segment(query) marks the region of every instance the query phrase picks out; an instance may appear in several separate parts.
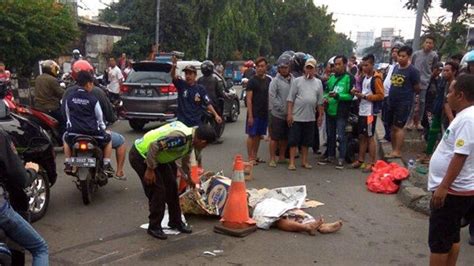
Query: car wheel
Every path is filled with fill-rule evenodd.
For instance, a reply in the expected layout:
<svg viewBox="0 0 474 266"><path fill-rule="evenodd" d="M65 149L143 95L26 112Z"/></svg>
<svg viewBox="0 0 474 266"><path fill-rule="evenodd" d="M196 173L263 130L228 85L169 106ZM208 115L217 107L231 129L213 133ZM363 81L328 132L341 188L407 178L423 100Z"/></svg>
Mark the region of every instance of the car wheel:
<svg viewBox="0 0 474 266"><path fill-rule="evenodd" d="M240 104L238 100L233 100L230 110L230 113L227 119L228 122L234 122L238 120L238 117L240 112L239 107Z"/></svg>
<svg viewBox="0 0 474 266"><path fill-rule="evenodd" d="M134 120L129 120L130 127L136 131L140 131L143 130L144 127L146 123L147 122L143 120L133 119Z"/></svg>

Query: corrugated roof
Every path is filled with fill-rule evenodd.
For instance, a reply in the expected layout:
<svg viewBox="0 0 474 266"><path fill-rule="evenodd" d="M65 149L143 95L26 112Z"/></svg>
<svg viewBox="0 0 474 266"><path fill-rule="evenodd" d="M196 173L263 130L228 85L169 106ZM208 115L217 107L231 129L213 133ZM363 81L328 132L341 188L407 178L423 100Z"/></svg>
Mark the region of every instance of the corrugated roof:
<svg viewBox="0 0 474 266"><path fill-rule="evenodd" d="M108 28L116 29L121 30L129 31L130 29L129 27L113 24L108 23L100 21L94 20L89 19L84 17L79 17L78 19L78 23L90 26L94 26Z"/></svg>

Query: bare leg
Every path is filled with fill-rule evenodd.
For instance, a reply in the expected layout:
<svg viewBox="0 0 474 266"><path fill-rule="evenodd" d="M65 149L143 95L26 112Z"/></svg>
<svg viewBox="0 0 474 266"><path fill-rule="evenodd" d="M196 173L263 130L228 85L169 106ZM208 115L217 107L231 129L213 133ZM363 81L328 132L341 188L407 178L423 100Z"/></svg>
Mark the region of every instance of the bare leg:
<svg viewBox="0 0 474 266"><path fill-rule="evenodd" d="M289 165L290 165L294 166L295 164L295 158L297 150L297 147L290 147L290 160Z"/></svg>
<svg viewBox="0 0 474 266"><path fill-rule="evenodd" d="M270 149L270 161L276 161L276 148L278 144L278 141L272 140L270 140L269 151Z"/></svg>
<svg viewBox="0 0 474 266"><path fill-rule="evenodd" d="M303 224L296 222L292 220L283 218L283 219L278 220L276 224L279 229L283 231L292 232L306 232L310 234L310 235L314 235L315 231L320 227L322 222L321 220L313 222L314 223Z"/></svg>
<svg viewBox="0 0 474 266"><path fill-rule="evenodd" d="M258 158L258 152L261 139L262 136L256 136L252 139L254 139L254 145L253 143L254 147L253 145L254 151L254 158Z"/></svg>
<svg viewBox="0 0 474 266"><path fill-rule="evenodd" d="M252 143L253 145L252 137L250 136L248 136L247 141L248 160L251 161L256 159L253 156L253 147Z"/></svg>
<svg viewBox="0 0 474 266"><path fill-rule="evenodd" d="M308 147L304 146L301 146L300 152L302 157L302 165L304 166L308 164L307 158L308 156Z"/></svg>
<svg viewBox="0 0 474 266"><path fill-rule="evenodd" d="M365 161L365 157L367 148L367 137L363 135L359 135L359 152L358 159L360 162L364 162Z"/></svg>
<svg viewBox="0 0 474 266"><path fill-rule="evenodd" d="M326 234L335 232L340 230L343 224L341 220L338 221L333 223L325 223L321 225L318 229L319 232L323 234Z"/></svg>
<svg viewBox="0 0 474 266"><path fill-rule="evenodd" d="M280 161L284 161L285 159L285 152L287 148L288 142L288 140L280 140L279 143L279 149L281 152L279 154L279 159Z"/></svg>
<svg viewBox="0 0 474 266"><path fill-rule="evenodd" d="M370 163L373 164L376 162L376 148L375 137L373 136L371 137L369 137L368 142L369 155Z"/></svg>
<svg viewBox="0 0 474 266"><path fill-rule="evenodd" d="M460 243L454 243L448 255L448 259L447 264L449 266L455 266L456 264L460 249Z"/></svg>
<svg viewBox="0 0 474 266"><path fill-rule="evenodd" d="M104 159L110 159L112 154L112 145L111 141L105 146L104 151Z"/></svg>
<svg viewBox="0 0 474 266"><path fill-rule="evenodd" d="M392 155L397 156L401 156L401 149L404 141L405 133L404 129L403 128L399 128L395 126L392 129Z"/></svg>
<svg viewBox="0 0 474 266"><path fill-rule="evenodd" d="M70 158L72 154L72 152L68 144L64 141L63 146L65 158Z"/></svg>
<svg viewBox="0 0 474 266"><path fill-rule="evenodd" d="M124 171L123 171L125 159L126 159L126 150L127 148L125 144L123 144L116 149L116 155L117 165L116 176L119 177L123 177L124 175Z"/></svg>

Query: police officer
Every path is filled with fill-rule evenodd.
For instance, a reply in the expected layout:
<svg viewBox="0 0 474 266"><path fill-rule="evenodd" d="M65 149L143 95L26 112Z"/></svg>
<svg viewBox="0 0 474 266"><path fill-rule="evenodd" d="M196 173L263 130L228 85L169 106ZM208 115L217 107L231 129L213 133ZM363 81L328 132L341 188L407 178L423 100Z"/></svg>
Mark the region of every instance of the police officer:
<svg viewBox="0 0 474 266"><path fill-rule="evenodd" d="M176 180L177 174L177 169L176 160L182 159L182 166L185 173L190 177L190 172L189 161L191 152L199 153L203 149L210 143L214 142L216 138L215 132L211 126L207 124L203 124L196 128L188 127L181 122L175 121L148 132L141 138L135 141L134 145L129 152L129 160L132 167L138 175L142 183L144 190L149 202L149 227L147 231L153 237L164 240L167 238L162 229L161 224L165 210L165 202L168 206L169 214L169 227L176 229L183 233L191 233L192 229L181 220L181 211L179 203L177 184ZM192 181L188 178L188 183L193 186Z"/></svg>

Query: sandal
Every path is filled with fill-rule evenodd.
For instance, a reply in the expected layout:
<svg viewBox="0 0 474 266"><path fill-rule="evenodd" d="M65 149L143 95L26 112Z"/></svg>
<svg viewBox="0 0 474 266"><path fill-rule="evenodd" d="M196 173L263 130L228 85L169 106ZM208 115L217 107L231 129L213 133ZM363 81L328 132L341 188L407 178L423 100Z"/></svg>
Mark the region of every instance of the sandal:
<svg viewBox="0 0 474 266"><path fill-rule="evenodd" d="M398 155L388 154L390 155L385 156L385 159L401 159L402 157Z"/></svg>
<svg viewBox="0 0 474 266"><path fill-rule="evenodd" d="M291 165L291 163L288 167L288 170L293 171L297 170L296 169L296 166L295 165Z"/></svg>
<svg viewBox="0 0 474 266"><path fill-rule="evenodd" d="M351 166L352 168L357 169L361 168L364 163L365 162L363 162L359 160L356 161L351 164Z"/></svg>
<svg viewBox="0 0 474 266"><path fill-rule="evenodd" d="M272 159L269 163L269 167L277 167L277 163L273 160Z"/></svg>
<svg viewBox="0 0 474 266"><path fill-rule="evenodd" d="M373 164L369 163L368 163L366 164L365 165L365 166L362 170L363 173L371 173L372 171Z"/></svg>
<svg viewBox="0 0 474 266"><path fill-rule="evenodd" d="M312 169L313 167L313 166L307 163L305 164L303 164L302 167L306 169Z"/></svg>
<svg viewBox="0 0 474 266"><path fill-rule="evenodd" d="M266 161L262 159L258 158L255 160L257 163L266 163Z"/></svg>

